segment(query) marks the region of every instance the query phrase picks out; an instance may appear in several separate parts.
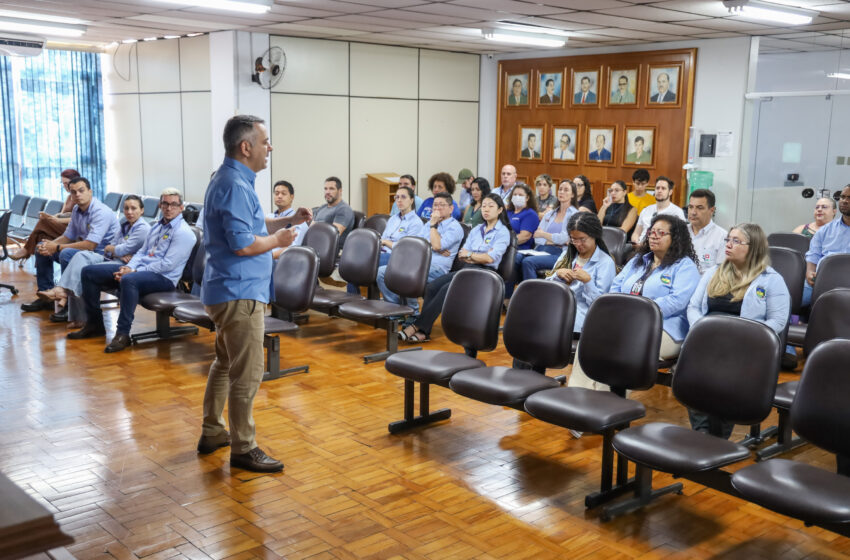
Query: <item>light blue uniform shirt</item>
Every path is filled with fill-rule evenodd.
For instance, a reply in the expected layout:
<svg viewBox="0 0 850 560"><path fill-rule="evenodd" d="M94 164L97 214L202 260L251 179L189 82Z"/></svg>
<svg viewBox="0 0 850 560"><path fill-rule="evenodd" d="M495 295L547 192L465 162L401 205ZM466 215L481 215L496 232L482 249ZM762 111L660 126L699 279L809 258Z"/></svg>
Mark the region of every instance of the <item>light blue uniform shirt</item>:
<svg viewBox="0 0 850 560"><path fill-rule="evenodd" d="M568 223L570 219L578 210L575 206L570 206L566 211L560 230L556 233L552 233L552 244L564 246L568 244L569 238L567 230ZM558 211L554 209L546 212L540 222L538 229L545 231L549 231L549 226L554 223ZM544 238L535 238L535 245L546 245L548 241Z"/></svg>
<svg viewBox="0 0 850 560"><path fill-rule="evenodd" d="M431 266L430 270L438 270L448 274L450 270L460 246L464 232L462 227L458 221L451 217L447 219L443 220L437 224L437 230L441 239L440 245L441 247L440 252L432 250ZM431 225L425 222L421 235L424 238L430 243L430 233ZM443 251L449 251L450 255L446 256L439 254Z"/></svg>
<svg viewBox="0 0 850 560"><path fill-rule="evenodd" d="M405 215L397 214L390 217L384 230L381 236L381 240L388 240L395 243L402 238L408 236L413 236L422 237L424 231L427 227L417 215L413 211L409 211ZM381 252L386 253L390 253L392 249L381 244Z"/></svg>
<svg viewBox="0 0 850 560"><path fill-rule="evenodd" d="M304 236L310 225L305 222L292 227L296 233L296 237L295 238L290 246L299 246L302 244ZM292 207L284 211L276 210L271 213L267 214L267 218L271 219L291 217L296 213L296 209Z"/></svg>
<svg viewBox="0 0 850 560"><path fill-rule="evenodd" d="M818 265L823 258L832 254L843 253L850 253L850 226L846 225L841 217L820 228L811 239L809 251L805 254L805 261Z"/></svg>
<svg viewBox="0 0 850 560"><path fill-rule="evenodd" d="M126 266L136 271L144 271L156 273L166 277L175 287L182 274L187 261L196 242L195 235L183 219L182 214L178 214L175 218L166 224L161 220L157 221L151 228L143 246L133 257Z"/></svg>
<svg viewBox="0 0 850 560"><path fill-rule="evenodd" d="M576 306L576 313L574 327L574 332L579 333L581 332L586 314L590 306L596 298L608 292L616 275L616 264L610 255L597 246L596 250L588 261L581 269L589 274L591 279L586 283L576 280L569 285L575 296ZM563 282L557 275L552 275L547 280ZM564 253L568 249L564 249L558 260L564 257ZM571 269L574 263L570 263Z"/></svg>
<svg viewBox="0 0 850 560"><path fill-rule="evenodd" d="M255 236L268 236L262 209L254 188L255 173L245 165L227 156L210 182L205 196L204 245L208 258L202 286L202 301L206 306L241 299L255 300L264 303L269 303L273 259L270 251L251 256L239 256L234 253L249 246L255 241Z"/></svg>
<svg viewBox="0 0 850 560"><path fill-rule="evenodd" d="M462 248L477 253L486 253L494 260L485 266L497 269L506 250L510 244L511 229L507 227L499 220L492 229L486 230L487 224L485 223L472 229L469 234Z"/></svg>
<svg viewBox="0 0 850 560"><path fill-rule="evenodd" d="M678 342L684 339L689 328L686 312L690 300L700 280L700 273L698 267L690 258L684 257L671 265L655 268L644 283L642 295L652 300L660 307L663 317L663 329L673 340ZM645 273L646 267L650 265L654 255L650 252L645 255L632 258L614 280L610 293L630 293L633 286Z"/></svg>
<svg viewBox="0 0 850 560"><path fill-rule="evenodd" d="M111 256L118 257L135 254L143 245L149 233L151 227L141 216L131 227L128 222L123 223L111 242L114 246L114 250Z"/></svg>
<svg viewBox="0 0 850 560"><path fill-rule="evenodd" d="M781 336L788 322L790 314L790 295L783 277L769 266L765 271L755 278L746 291L741 303L741 312L740 317L754 320L764 323ZM706 271L702 277L691 299L687 309L687 317L691 327L700 319L708 313L708 299L707 290L710 280L720 268L716 266Z"/></svg>
<svg viewBox="0 0 850 560"><path fill-rule="evenodd" d="M116 214L98 199L93 198L85 212L81 211L76 204L73 208L70 221L63 235L72 242L85 241L90 241L96 244L94 251L103 254L103 248L113 240L116 234L121 232Z"/></svg>
<svg viewBox="0 0 850 560"><path fill-rule="evenodd" d="M399 209L397 203L393 201L390 214L391 216L395 215L399 213ZM423 199L417 195L414 195L414 202L417 210L423 203ZM413 211L416 213L416 210Z"/></svg>

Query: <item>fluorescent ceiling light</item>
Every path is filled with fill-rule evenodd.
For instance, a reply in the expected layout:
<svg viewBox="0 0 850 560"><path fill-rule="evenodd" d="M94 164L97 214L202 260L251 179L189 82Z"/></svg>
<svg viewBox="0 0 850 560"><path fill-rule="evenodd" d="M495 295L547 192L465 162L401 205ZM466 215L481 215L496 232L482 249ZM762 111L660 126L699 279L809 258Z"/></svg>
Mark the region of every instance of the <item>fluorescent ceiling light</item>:
<svg viewBox="0 0 850 560"><path fill-rule="evenodd" d="M139 41L136 39L126 39L121 41L122 44L129 44L136 43Z"/></svg>
<svg viewBox="0 0 850 560"><path fill-rule="evenodd" d="M81 37L86 31L86 26L73 24L51 22L18 18L0 17L0 30L10 32L18 32L52 36L73 37Z"/></svg>
<svg viewBox="0 0 850 560"><path fill-rule="evenodd" d="M537 34L533 34L487 29L482 29L481 32L484 39L496 42L521 45L547 47L552 48L563 47L566 43L566 38L557 39Z"/></svg>
<svg viewBox="0 0 850 560"><path fill-rule="evenodd" d="M792 25L802 25L810 23L820 12L754 0L723 0L723 4L728 8L730 14L752 19Z"/></svg>
<svg viewBox="0 0 850 560"><path fill-rule="evenodd" d="M248 13L261 14L268 12L273 4L273 0L157 0L160 2L196 7L236 11Z"/></svg>
<svg viewBox="0 0 850 560"><path fill-rule="evenodd" d="M523 32L565 37L569 36L569 32L565 30L522 23L503 20L496 22L500 29Z"/></svg>
<svg viewBox="0 0 850 560"><path fill-rule="evenodd" d="M64 17L51 15L17 11L11 10L0 10L0 17L7 17L43 21L71 24L83 24L88 21L75 18Z"/></svg>
<svg viewBox="0 0 850 560"><path fill-rule="evenodd" d="M828 79L829 78L833 78L844 79L850 80L850 73L847 73L837 72L835 73L831 73L827 74Z"/></svg>

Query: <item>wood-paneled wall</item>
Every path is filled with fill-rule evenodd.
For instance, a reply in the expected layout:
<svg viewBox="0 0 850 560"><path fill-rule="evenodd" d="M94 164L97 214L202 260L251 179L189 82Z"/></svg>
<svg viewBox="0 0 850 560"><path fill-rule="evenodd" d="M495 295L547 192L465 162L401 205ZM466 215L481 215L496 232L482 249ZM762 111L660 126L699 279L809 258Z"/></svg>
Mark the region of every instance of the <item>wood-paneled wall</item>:
<svg viewBox="0 0 850 560"><path fill-rule="evenodd" d="M498 178L501 166L510 163L516 166L520 179L532 184L537 175L547 173L554 179L571 178L583 173L592 181L594 197L599 205L609 184L618 179L630 184L632 174L639 166L648 169L653 179L660 175L668 176L680 187L685 186L685 173L682 167L687 161L689 129L691 125L696 49L668 50L565 57L509 60L500 62L499 95L496 148L497 162L494 177ZM627 163L628 155L634 152L634 143L627 141L627 131L652 130L651 163ZM576 137L572 143L576 159L565 161L558 161L554 152L559 143L553 136L555 129L576 129ZM606 138L605 146L611 153L610 161L592 161L589 156L595 141L588 137L590 130L613 129L613 139ZM669 68L677 72L668 91L675 91L676 101L659 103L652 101L658 90L658 74ZM589 91L595 94L595 103L580 104L575 96L581 76L592 72L598 73ZM613 93L618 88L618 78L625 74L630 78L627 91L634 94L634 102L618 104ZM527 146L528 129L542 129L542 139L538 139L534 150L541 155L533 159L521 157ZM519 100L527 103L515 105L511 95L513 82L524 75L528 77ZM545 83L552 74L556 85L554 102L544 103ZM684 204L685 188L676 188L673 201Z"/></svg>

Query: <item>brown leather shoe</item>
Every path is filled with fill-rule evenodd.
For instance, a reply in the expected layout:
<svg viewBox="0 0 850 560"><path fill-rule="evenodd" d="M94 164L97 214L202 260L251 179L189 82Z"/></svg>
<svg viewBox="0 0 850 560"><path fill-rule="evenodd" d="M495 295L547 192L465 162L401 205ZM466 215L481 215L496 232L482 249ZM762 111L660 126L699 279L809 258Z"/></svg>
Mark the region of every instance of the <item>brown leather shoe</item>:
<svg viewBox="0 0 850 560"><path fill-rule="evenodd" d="M265 473L272 473L282 471L284 467L283 463L265 454L259 447L256 447L245 454L231 454L230 461L231 466L254 472Z"/></svg>
<svg viewBox="0 0 850 560"><path fill-rule="evenodd" d="M231 442L230 436L227 431L223 431L222 433L216 436L208 436L202 435L199 440L197 447L198 454L209 454L223 447L230 446Z"/></svg>

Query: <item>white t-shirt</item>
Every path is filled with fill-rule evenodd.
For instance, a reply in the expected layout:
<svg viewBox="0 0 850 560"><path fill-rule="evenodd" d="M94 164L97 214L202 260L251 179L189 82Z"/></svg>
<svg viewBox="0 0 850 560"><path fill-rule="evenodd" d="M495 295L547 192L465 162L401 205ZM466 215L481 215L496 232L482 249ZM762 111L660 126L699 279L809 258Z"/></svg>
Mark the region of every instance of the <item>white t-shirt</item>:
<svg viewBox="0 0 850 560"><path fill-rule="evenodd" d="M660 211L657 208L657 204L653 204L646 207L640 214L638 220L637 225L642 226L642 231L639 241L643 241L651 224L653 218L658 214L672 215L684 220L684 212L681 207L671 204L664 209Z"/></svg>
<svg viewBox="0 0 850 560"><path fill-rule="evenodd" d="M721 264L725 259L725 239L728 234L726 230L716 224L711 220L695 237L691 223L688 224L688 230L691 236L695 252L698 258L698 264L701 274L713 266Z"/></svg>

